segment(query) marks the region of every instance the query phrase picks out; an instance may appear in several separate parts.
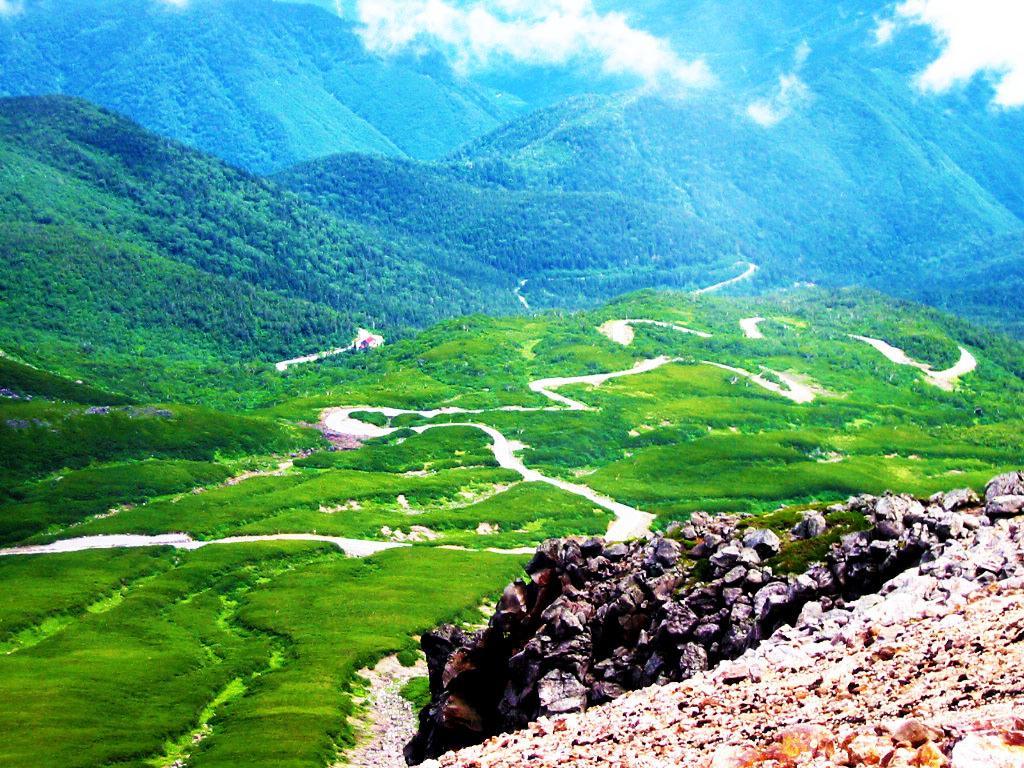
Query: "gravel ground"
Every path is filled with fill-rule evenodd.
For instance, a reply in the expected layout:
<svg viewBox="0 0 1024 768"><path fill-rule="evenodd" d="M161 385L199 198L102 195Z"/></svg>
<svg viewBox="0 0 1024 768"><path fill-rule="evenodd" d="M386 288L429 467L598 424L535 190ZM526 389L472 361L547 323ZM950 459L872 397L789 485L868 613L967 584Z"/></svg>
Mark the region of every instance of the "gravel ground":
<svg viewBox="0 0 1024 768"><path fill-rule="evenodd" d="M347 757L348 762L340 764L357 768L407 768L402 749L416 731L416 716L410 703L398 693L411 678L427 675L426 663L421 661L412 667L403 667L393 655L384 659L372 670L364 670L360 674L370 682L367 698L362 703L368 710L368 720L365 731L359 745Z"/></svg>

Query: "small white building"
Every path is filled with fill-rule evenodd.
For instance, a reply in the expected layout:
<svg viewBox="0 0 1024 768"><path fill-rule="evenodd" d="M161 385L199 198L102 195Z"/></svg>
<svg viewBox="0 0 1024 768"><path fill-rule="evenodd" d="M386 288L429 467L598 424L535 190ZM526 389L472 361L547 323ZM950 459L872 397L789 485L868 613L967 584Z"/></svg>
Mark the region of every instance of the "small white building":
<svg viewBox="0 0 1024 768"><path fill-rule="evenodd" d="M366 329L359 328L358 333L352 344L352 349L357 350L362 350L375 349L384 345L385 340L382 336L374 334Z"/></svg>

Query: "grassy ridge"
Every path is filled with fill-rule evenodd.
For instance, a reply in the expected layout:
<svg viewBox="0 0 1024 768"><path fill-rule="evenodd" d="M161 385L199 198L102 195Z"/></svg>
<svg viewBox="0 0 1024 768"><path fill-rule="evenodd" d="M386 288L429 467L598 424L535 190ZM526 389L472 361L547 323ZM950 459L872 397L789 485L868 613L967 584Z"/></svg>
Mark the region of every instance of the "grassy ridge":
<svg viewBox="0 0 1024 768"><path fill-rule="evenodd" d="M338 747L351 743L352 733L343 720L351 705L346 688L356 670L408 645L408 636L444 621L472 615L482 596L521 572L522 561L499 555L417 550L388 552L369 561L317 565L285 575L269 589L257 591L238 614L241 621L257 630L287 635L293 645L294 661L229 711L220 729L193 761L197 767L236 766L240 762L280 766L304 766L331 761ZM317 708L308 707L310 701L320 702Z"/></svg>
<svg viewBox="0 0 1024 768"><path fill-rule="evenodd" d="M217 463L176 460L149 460L117 465L108 465L69 472L32 483L26 483L9 491L12 501L0 505L0 544L15 542L50 529L54 530L83 521L88 517L112 512L123 506L142 503L151 498L189 491L199 487L224 481L232 474L227 467Z"/></svg>
<svg viewBox="0 0 1024 768"><path fill-rule="evenodd" d="M80 468L94 462L153 457L211 461L219 454L240 455L290 450L316 442L315 434L265 419L224 413L191 406L128 406L97 410L81 406L37 401L0 404L0 470L12 477L27 477L64 468Z"/></svg>
<svg viewBox="0 0 1024 768"><path fill-rule="evenodd" d="M305 545L271 545L255 547L216 547L172 559L160 554L135 556L134 560L154 561L161 571L133 588L107 610L87 613L38 644L0 658L0 683L6 699L21 702L0 712L0 726L6 735L0 750L0 761L4 766L150 764L149 757L171 752L177 734L193 731L211 701L223 701L212 721L212 733L198 749L189 743L194 765L313 765L328 762L352 736L343 719L352 706L347 691L357 668L407 645L409 635L473 610L482 596L513 576L522 565L512 557L442 551L389 553L367 561L354 561L323 548ZM114 553L84 553L0 563L5 581L17 585L16 600L4 604L6 623L39 617L11 616L57 574L81 582L91 580L97 593L139 566ZM61 610L60 600L50 599L51 609Z"/></svg>
<svg viewBox="0 0 1024 768"><path fill-rule="evenodd" d="M0 386L19 398L41 397L45 399L99 405L118 405L130 403L128 398L110 393L24 364L0 354Z"/></svg>

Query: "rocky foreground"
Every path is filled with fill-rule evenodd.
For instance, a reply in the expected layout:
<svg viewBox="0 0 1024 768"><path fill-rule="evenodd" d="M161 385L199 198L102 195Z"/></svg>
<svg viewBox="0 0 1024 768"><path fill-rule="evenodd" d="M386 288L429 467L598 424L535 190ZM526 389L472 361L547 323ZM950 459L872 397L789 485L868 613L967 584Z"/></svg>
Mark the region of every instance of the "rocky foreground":
<svg viewBox="0 0 1024 768"><path fill-rule="evenodd" d="M699 518L680 533L684 543L663 538L628 546L569 541L546 544L528 568L530 581L510 584L488 628L470 637L448 627L424 637L435 702L421 714L421 730L406 752L409 758L525 727L440 759L441 766L595 765L732 767L749 766L953 766L957 768L1024 768L1024 520L1024 474L996 477L982 501L966 489L921 500L905 496L858 497L826 514L808 513L784 536L750 527L749 521ZM778 576L773 569L802 547L828 540L830 526L864 527L840 536L820 562L799 575Z"/></svg>

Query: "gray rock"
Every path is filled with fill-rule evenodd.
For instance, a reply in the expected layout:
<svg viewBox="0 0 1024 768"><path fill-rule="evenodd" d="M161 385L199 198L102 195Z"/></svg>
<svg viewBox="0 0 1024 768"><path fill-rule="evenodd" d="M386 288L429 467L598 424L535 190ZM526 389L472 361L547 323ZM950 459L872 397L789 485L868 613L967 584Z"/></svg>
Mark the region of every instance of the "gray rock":
<svg viewBox="0 0 1024 768"><path fill-rule="evenodd" d="M992 479L986 486L985 498L986 502L990 502L998 497L1005 496L1024 496L1024 472L1018 471L1000 475Z"/></svg>
<svg viewBox="0 0 1024 768"><path fill-rule="evenodd" d="M769 578L764 569L754 568L747 571L744 584L748 591L755 591L765 584Z"/></svg>
<svg viewBox="0 0 1024 768"><path fill-rule="evenodd" d="M708 658L706 650L701 646L695 643L688 643L679 647L679 665L684 677L690 677L708 668Z"/></svg>
<svg viewBox="0 0 1024 768"><path fill-rule="evenodd" d="M878 523L885 522L893 523L898 527L902 527L904 516L908 514L922 514L924 510L923 505L915 499L909 496L888 494L877 500L874 509L874 518Z"/></svg>
<svg viewBox="0 0 1024 768"><path fill-rule="evenodd" d="M789 589L788 585L782 582L774 582L765 586L755 594L753 602L754 613L758 621L764 621L776 609L786 604L788 597Z"/></svg>
<svg viewBox="0 0 1024 768"><path fill-rule="evenodd" d="M779 538L773 531L766 529L752 529L745 534L742 540L744 547L752 549L755 551L760 559L767 559L779 553L781 549L781 542Z"/></svg>
<svg viewBox="0 0 1024 768"><path fill-rule="evenodd" d="M644 565L650 567L655 565L665 568L671 568L678 562L681 555L681 548L679 544L670 539L659 537L649 546L647 557L645 558Z"/></svg>
<svg viewBox="0 0 1024 768"><path fill-rule="evenodd" d="M797 622L797 626L806 626L820 623L824 612L820 602L807 602L804 606L799 615Z"/></svg>
<svg viewBox="0 0 1024 768"><path fill-rule="evenodd" d="M824 516L816 510L808 510L803 513L803 519L793 527L791 533L794 538L802 540L813 538L824 534L827 528L827 522Z"/></svg>
<svg viewBox="0 0 1024 768"><path fill-rule="evenodd" d="M745 566L737 565L727 572L721 579L722 583L730 587L741 583L745 581L748 574L748 570Z"/></svg>
<svg viewBox="0 0 1024 768"><path fill-rule="evenodd" d="M575 676L568 672L560 670L553 670L541 678L537 688L540 705L546 714L558 714L581 711L585 708L587 700L587 689Z"/></svg>
<svg viewBox="0 0 1024 768"><path fill-rule="evenodd" d="M758 565L761 563L761 559L753 548L743 547L740 551L740 556L739 560L740 564L749 567L753 567Z"/></svg>
<svg viewBox="0 0 1024 768"><path fill-rule="evenodd" d="M622 560L628 553L628 549L624 544L618 543L607 548L604 552L604 556L608 559L614 561Z"/></svg>
<svg viewBox="0 0 1024 768"><path fill-rule="evenodd" d="M724 570L730 569L739 563L741 556L741 548L733 544L731 544L718 549L710 558L710 562L715 566Z"/></svg>
<svg viewBox="0 0 1024 768"><path fill-rule="evenodd" d="M1019 495L1005 495L995 496L988 500L985 510L987 515L991 518L1008 517L1013 517L1019 515L1024 514L1024 494Z"/></svg>
<svg viewBox="0 0 1024 768"><path fill-rule="evenodd" d="M721 631L720 626L716 623L706 623L698 625L693 633L695 639L706 648L712 644L717 638Z"/></svg>
<svg viewBox="0 0 1024 768"><path fill-rule="evenodd" d="M948 512L956 511L966 507L976 506L980 503L980 499L973 489L967 488L962 488L951 491L941 495L939 503L944 510Z"/></svg>

